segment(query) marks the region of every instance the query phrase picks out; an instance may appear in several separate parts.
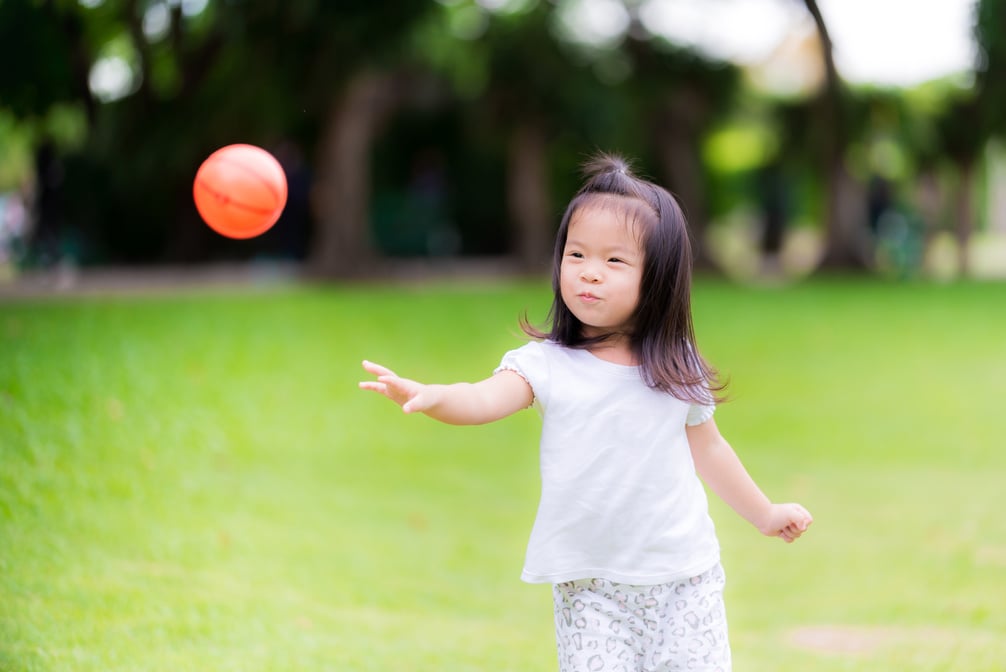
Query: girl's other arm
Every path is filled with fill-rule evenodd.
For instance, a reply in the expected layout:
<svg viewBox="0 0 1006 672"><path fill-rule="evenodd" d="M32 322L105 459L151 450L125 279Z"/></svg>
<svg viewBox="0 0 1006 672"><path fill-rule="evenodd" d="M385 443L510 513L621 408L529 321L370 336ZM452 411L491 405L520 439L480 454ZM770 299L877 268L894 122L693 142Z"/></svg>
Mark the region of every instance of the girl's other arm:
<svg viewBox="0 0 1006 672"><path fill-rule="evenodd" d="M730 445L721 435L714 420L711 419L698 425L687 427L687 434L696 470L705 483L732 508L767 536L777 536L789 543L800 537L814 520L804 507L795 503L773 504L753 480Z"/></svg>
<svg viewBox="0 0 1006 672"><path fill-rule="evenodd" d="M362 367L375 376L376 380L358 383L360 388L378 392L401 406L405 413L421 412L444 423L459 425L483 424L503 418L531 405L534 397L530 386L519 374L504 370L489 378L476 383L459 383L447 385L425 384L400 377L385 367L365 360Z"/></svg>

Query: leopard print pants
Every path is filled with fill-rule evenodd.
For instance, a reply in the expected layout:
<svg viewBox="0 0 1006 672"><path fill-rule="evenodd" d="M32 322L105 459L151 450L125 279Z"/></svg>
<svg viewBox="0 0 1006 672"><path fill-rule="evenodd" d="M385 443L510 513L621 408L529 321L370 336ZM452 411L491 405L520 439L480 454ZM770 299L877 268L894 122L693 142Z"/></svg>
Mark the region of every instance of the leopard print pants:
<svg viewBox="0 0 1006 672"><path fill-rule="evenodd" d="M554 585L555 618L560 672L667 672L681 670L728 672L732 669L723 597L725 577L722 567L718 565L698 576L673 583L635 586L598 579L579 580Z"/></svg>

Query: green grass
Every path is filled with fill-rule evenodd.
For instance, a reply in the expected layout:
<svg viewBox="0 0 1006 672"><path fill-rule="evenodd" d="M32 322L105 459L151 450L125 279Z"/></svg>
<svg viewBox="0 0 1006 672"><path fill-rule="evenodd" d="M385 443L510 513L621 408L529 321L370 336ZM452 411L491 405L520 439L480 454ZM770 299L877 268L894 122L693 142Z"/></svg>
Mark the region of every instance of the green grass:
<svg viewBox="0 0 1006 672"><path fill-rule="evenodd" d="M442 382L488 376L504 351L521 344L515 320L524 309L540 320L550 299L544 283L465 284L461 289L441 284L34 301L0 304L0 670L434 670L555 670L550 590L520 583L518 576L537 498L537 419L531 411L485 427L457 428L401 414L387 401L356 389L362 358L374 359L414 378ZM718 423L764 489L777 499L799 499L817 516L810 534L792 547L760 536L716 500L712 504L724 551L735 666L738 671L1000 670L1006 654L1006 542L1002 392L1006 371L1006 288L998 285L900 285L858 281L819 281L785 289L759 290L702 280L693 300L703 352L730 377L733 400L718 411ZM808 646L809 636L824 627L835 628L829 646Z"/></svg>

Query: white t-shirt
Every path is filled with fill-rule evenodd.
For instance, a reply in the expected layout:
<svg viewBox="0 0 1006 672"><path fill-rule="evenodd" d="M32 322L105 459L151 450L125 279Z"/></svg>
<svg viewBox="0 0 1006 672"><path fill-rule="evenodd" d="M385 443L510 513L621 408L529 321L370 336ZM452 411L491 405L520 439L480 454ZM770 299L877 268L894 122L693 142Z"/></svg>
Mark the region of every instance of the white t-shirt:
<svg viewBox="0 0 1006 672"><path fill-rule="evenodd" d="M696 473L685 431L686 424L700 424L712 417L714 406L691 405L645 385L638 368L606 362L584 350L563 347L552 342L532 342L505 354L497 370L511 370L522 376L532 388L543 423L540 449L541 499L528 545L522 580L531 583L557 583L586 578L602 578L621 583L643 585L670 582L699 575L719 562L719 546L703 486Z"/></svg>

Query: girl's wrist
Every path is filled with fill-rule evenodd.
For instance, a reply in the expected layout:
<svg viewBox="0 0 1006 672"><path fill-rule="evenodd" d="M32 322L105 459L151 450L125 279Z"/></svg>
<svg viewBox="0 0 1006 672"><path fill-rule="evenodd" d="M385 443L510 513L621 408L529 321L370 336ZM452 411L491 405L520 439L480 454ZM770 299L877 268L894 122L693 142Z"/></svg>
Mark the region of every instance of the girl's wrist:
<svg viewBox="0 0 1006 672"><path fill-rule="evenodd" d="M764 503L759 507L756 513L750 520L755 527L764 535L772 535L777 531L772 529L774 516L773 515L775 505L770 501L766 499Z"/></svg>

